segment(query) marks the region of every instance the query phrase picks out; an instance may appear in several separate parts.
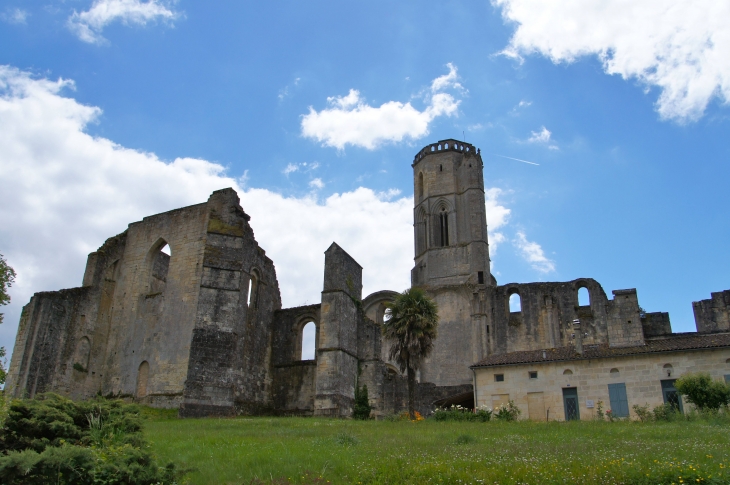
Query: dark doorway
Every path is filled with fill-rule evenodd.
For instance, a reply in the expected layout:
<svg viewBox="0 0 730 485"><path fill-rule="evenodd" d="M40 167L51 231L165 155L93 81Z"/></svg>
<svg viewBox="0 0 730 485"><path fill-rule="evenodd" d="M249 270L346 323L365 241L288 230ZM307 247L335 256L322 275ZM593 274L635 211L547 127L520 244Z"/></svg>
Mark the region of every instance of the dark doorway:
<svg viewBox="0 0 730 485"><path fill-rule="evenodd" d="M681 397L674 384L675 384L676 379L670 379L666 380L662 380L661 383L663 398L665 404L669 404L671 405L680 412L683 412L683 407Z"/></svg>
<svg viewBox="0 0 730 485"><path fill-rule="evenodd" d="M563 394L565 417L566 421L575 420L580 420L579 409L578 396L577 392L577 388L563 388Z"/></svg>

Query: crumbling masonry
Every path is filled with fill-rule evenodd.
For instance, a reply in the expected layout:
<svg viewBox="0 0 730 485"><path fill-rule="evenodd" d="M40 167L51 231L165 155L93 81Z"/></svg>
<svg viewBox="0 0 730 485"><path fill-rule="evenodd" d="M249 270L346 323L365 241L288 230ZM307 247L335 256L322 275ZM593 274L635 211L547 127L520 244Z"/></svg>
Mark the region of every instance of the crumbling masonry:
<svg viewBox="0 0 730 485"><path fill-rule="evenodd" d="M362 298L362 267L334 242L326 252L321 304L282 309L275 266L255 240L250 221L233 189L215 191L207 202L143 218L90 254L81 288L36 293L23 309L6 388L12 396L31 396L51 390L78 399L98 394L119 396L160 407L176 407L182 417L247 414L288 414L350 417L356 385L367 385L375 416L399 412L406 406L406 380L387 358L387 344L380 336L385 304L395 296L394 291L380 291ZM482 158L474 146L454 140L444 140L424 148L414 158L414 227L415 265L412 271L412 284L424 287L439 305L440 327L434 350L420 371L417 395L420 412L429 413L435 404L470 401L473 381L470 365L490 356L574 345L608 344L612 347L641 346L649 339L671 336L668 313L640 313L636 290L617 290L610 301L597 281L585 278L567 282L498 285L490 270ZM699 333L730 331L730 290L693 304ZM311 321L316 325L316 357L312 360L301 360L303 327ZM582 287L588 290L591 304L579 307L577 293ZM521 311L510 312L509 299L514 294L520 295ZM583 324L577 338L572 323L576 318Z"/></svg>

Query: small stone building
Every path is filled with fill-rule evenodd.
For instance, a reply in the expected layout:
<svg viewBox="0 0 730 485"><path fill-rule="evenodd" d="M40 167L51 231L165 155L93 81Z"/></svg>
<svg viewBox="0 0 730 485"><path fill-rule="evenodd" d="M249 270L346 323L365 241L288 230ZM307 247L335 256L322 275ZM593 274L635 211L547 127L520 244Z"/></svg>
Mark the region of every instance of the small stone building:
<svg viewBox="0 0 730 485"><path fill-rule="evenodd" d="M143 218L90 254L81 287L35 294L23 309L6 385L7 393L18 397L53 391L79 399L97 394L117 396L160 407L177 407L181 416L264 414L351 416L356 386L367 385L375 417L400 412L406 407L406 379L388 358L388 344L381 335L385 306L396 294L393 288L362 296L362 267L335 242L325 252L321 304L282 309L275 266L255 240L252 223L232 188L215 191L206 202ZM490 270L483 164L478 148L456 140L443 140L420 149L412 161L414 188L414 265L411 284L423 287L438 304L440 321L435 347L418 372L417 408L426 415L436 406L456 402L493 404L508 396L529 409L528 395L543 391L542 404L557 420L565 417L555 409L563 388L580 389L579 399L603 399L604 375L596 366L615 368L625 378L626 396L632 402L655 391L641 389L657 385L647 362L664 352L686 356L671 362L677 372L708 365L715 376L725 375L728 364L720 361L730 327L730 291L713 294L711 300L694 303L698 334L673 335L667 313L642 313L635 290L616 290L610 300L598 282L587 277L565 282L498 285ZM316 329L315 358L302 359L303 329L311 323ZM550 378L569 362L574 379ZM651 351L659 341L672 342L670 350ZM580 305L578 291L588 291L590 303ZM537 372L537 381L521 379L524 372ZM536 403L526 415L543 415ZM647 373L631 374L642 364ZM541 360L519 360L536 354ZM505 380L492 382L495 373ZM546 385L537 391L535 381Z"/></svg>

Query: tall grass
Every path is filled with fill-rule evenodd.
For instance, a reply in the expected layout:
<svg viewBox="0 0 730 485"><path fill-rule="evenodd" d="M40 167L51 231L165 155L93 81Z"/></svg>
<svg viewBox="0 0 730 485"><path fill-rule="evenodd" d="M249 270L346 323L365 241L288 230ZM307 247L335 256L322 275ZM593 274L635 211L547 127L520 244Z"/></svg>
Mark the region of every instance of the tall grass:
<svg viewBox="0 0 730 485"><path fill-rule="evenodd" d="M622 422L613 423L592 421L562 423L500 422L441 422L430 420L414 423L406 421L387 422L334 420L311 418L259 418L175 420L160 416L150 418L145 427L154 452L164 461L173 460L183 466L197 469L189 477L191 484L308 483L397 484L446 483L552 484L557 483L610 484L618 483L645 484L730 483L730 427L726 421Z"/></svg>

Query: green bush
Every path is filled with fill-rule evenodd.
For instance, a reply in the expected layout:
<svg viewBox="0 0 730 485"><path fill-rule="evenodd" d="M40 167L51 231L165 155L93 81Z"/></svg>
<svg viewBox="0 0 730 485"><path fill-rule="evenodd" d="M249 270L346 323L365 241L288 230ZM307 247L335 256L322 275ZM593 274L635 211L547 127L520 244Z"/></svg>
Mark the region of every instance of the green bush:
<svg viewBox="0 0 730 485"><path fill-rule="evenodd" d="M80 402L75 402L55 394L47 393L32 399L12 401L0 432L0 482L24 485L49 483L68 484L109 484L148 485L160 483L172 483L183 474L171 464L164 468L157 465L144 440L138 407L118 400L97 399Z"/></svg>
<svg viewBox="0 0 730 485"><path fill-rule="evenodd" d="M641 422L647 422L652 420L652 412L648 410L650 405L646 404L643 406L635 405L631 407Z"/></svg>
<svg viewBox="0 0 730 485"><path fill-rule="evenodd" d="M366 420L370 418L371 411L371 407L369 403L368 393L367 386L363 384L362 388L355 386L355 399L353 413L353 418L355 419Z"/></svg>
<svg viewBox="0 0 730 485"><path fill-rule="evenodd" d="M675 385L678 392L686 397L687 401L695 405L699 410L710 409L716 410L725 405L730 404L730 386L720 381L713 380L708 373L698 373L696 374L686 374L676 380Z"/></svg>
<svg viewBox="0 0 730 485"><path fill-rule="evenodd" d="M503 421L514 421L518 418L521 413L520 409L515 405L514 401L509 400L507 405L501 405L493 411L495 419Z"/></svg>
<svg viewBox="0 0 730 485"><path fill-rule="evenodd" d="M655 407L652 412L653 416L656 421L675 421L683 418L682 414L679 411L676 407L668 403Z"/></svg>

